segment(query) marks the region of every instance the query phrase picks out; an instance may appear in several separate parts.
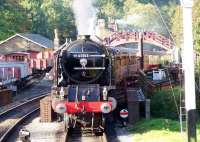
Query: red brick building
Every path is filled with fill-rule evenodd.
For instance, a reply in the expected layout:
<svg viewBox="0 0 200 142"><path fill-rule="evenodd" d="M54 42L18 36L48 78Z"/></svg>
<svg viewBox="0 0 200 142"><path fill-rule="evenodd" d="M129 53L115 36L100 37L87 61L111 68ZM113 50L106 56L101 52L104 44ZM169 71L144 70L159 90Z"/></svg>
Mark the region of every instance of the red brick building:
<svg viewBox="0 0 200 142"><path fill-rule="evenodd" d="M0 61L11 61L16 62L16 61L28 63L30 72L31 72L33 68L36 69L44 69L48 67L53 65L53 42L50 40L49 39L37 34L15 34L15 35L9 38L4 41L0 42Z"/></svg>

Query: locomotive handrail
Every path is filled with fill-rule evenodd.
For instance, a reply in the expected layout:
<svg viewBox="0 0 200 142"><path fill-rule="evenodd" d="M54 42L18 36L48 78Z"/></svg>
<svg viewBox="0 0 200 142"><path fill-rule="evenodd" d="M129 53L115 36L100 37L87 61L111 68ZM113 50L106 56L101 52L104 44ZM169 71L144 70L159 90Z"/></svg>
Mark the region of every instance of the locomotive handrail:
<svg viewBox="0 0 200 142"><path fill-rule="evenodd" d="M89 57L105 57L105 54L101 54L103 55L89 55Z"/></svg>
<svg viewBox="0 0 200 142"><path fill-rule="evenodd" d="M97 52L70 52L68 53L77 54L97 54Z"/></svg>
<svg viewBox="0 0 200 142"><path fill-rule="evenodd" d="M74 67L74 70L105 70L105 67L83 67L85 68L81 67Z"/></svg>
<svg viewBox="0 0 200 142"><path fill-rule="evenodd" d="M99 55L93 55L87 54L83 53L85 54L76 54L72 56L80 58L87 57L103 57L103 58L107 56L105 54ZM84 55L84 56L83 57L83 55Z"/></svg>

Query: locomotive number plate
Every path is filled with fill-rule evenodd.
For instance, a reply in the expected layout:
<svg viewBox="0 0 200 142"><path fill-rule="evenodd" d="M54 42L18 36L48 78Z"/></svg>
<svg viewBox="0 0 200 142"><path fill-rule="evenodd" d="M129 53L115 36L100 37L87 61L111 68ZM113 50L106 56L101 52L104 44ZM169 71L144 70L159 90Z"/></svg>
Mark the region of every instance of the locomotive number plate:
<svg viewBox="0 0 200 142"><path fill-rule="evenodd" d="M85 58L89 57L89 54L73 54L73 57L78 58Z"/></svg>

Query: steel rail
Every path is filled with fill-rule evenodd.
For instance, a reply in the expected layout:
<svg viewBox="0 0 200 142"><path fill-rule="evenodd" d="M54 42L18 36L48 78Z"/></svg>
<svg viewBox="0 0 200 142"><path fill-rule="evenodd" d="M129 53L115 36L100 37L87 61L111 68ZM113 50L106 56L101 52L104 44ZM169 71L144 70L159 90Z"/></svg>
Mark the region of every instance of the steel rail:
<svg viewBox="0 0 200 142"><path fill-rule="evenodd" d="M39 112L39 107L35 109L22 117L11 127L8 129L0 139L0 142L6 142L6 141L13 132L26 120L32 115L35 114L38 110Z"/></svg>
<svg viewBox="0 0 200 142"><path fill-rule="evenodd" d="M0 114L0 118L4 118L2 120L2 122L6 124L6 120L10 121L7 119L12 118L12 116L18 115L18 114L22 116L19 116L19 118L12 122L11 120L10 124L3 129L1 130L3 131L0 138L0 142L2 142L6 140L6 139L13 130L14 129L20 124L22 124L20 123L35 112L39 110L39 107L37 103L43 98L48 95L49 91L45 92L44 92L40 94L40 96L35 97L28 100L27 101L20 104L14 107L12 107L5 111ZM23 112L22 113L21 115L19 111L19 110L24 107L25 109L27 104L27 106L32 104L33 103L37 105L38 106L36 106L31 109L30 107L30 110ZM14 113L14 114L11 113L15 112ZM7 115L9 116L6 116Z"/></svg>
<svg viewBox="0 0 200 142"><path fill-rule="evenodd" d="M0 117L2 117L2 116L7 114L15 109L16 109L23 106L35 101L39 100L44 97L48 95L47 94L51 91L46 91L48 92L44 92L40 94L42 96L39 96L29 99L26 101L20 104L10 108L6 110L1 113L0 112Z"/></svg>
<svg viewBox="0 0 200 142"><path fill-rule="evenodd" d="M99 136L94 136L96 135L90 136L85 136L85 137L86 137L91 138L95 138L93 139L97 142L108 142L107 137L105 132L104 131L103 135ZM73 142L74 140L74 139L73 137L71 141L70 139L69 130L69 128L67 132L66 130L65 136L63 142ZM79 135L81 136L77 136L76 138L80 138L84 136ZM90 139L89 138L88 142L92 141ZM84 140L79 140L82 141Z"/></svg>

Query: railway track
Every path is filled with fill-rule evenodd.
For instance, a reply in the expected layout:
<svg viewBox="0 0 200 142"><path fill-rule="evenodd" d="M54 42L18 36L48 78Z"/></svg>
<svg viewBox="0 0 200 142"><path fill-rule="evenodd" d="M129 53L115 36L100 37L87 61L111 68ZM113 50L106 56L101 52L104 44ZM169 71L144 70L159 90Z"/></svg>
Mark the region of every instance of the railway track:
<svg viewBox="0 0 200 142"><path fill-rule="evenodd" d="M107 142L106 134L104 132L102 136L97 136L90 131L88 130L82 130L78 128L74 128L76 129L69 129L66 137L65 142Z"/></svg>
<svg viewBox="0 0 200 142"><path fill-rule="evenodd" d="M10 135L11 135L14 130L24 121L32 115L39 111L39 105L40 100L46 96L47 96L48 92L43 92L45 93L41 93L41 95L32 99L28 100L27 101L9 109L5 111L0 114L0 142L5 142L9 136Z"/></svg>

